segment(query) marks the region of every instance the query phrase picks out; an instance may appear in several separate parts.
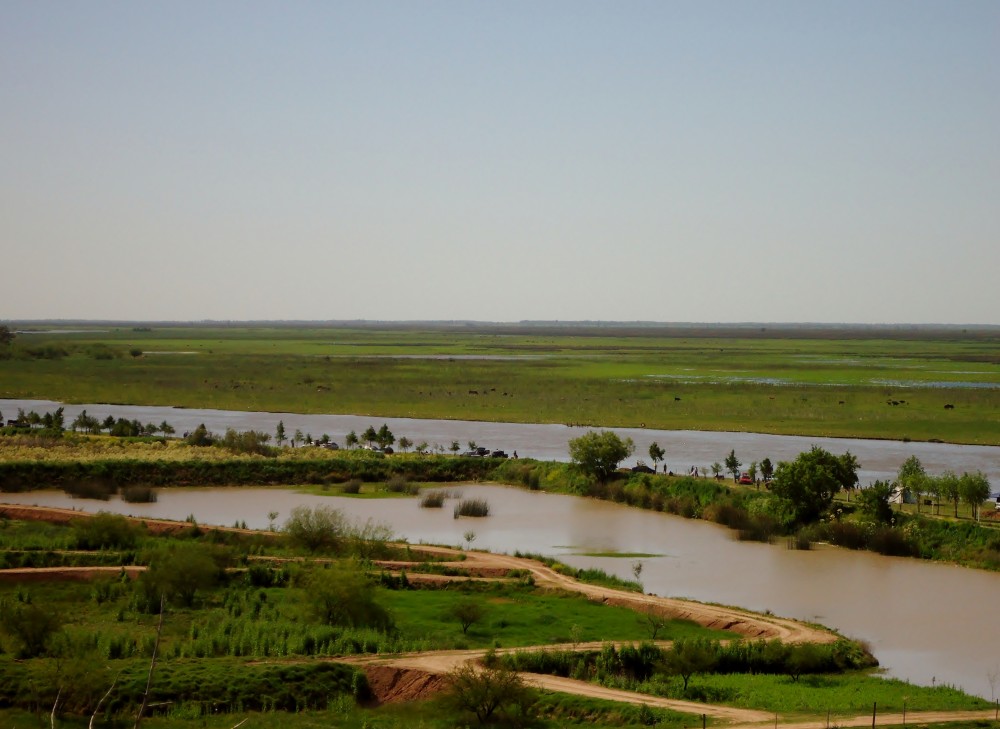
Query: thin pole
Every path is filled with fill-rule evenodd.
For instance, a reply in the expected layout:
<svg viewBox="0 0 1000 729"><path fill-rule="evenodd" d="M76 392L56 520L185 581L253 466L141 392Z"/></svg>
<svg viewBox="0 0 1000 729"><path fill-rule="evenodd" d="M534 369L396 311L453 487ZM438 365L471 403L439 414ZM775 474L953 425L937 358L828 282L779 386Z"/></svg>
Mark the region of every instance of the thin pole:
<svg viewBox="0 0 1000 729"><path fill-rule="evenodd" d="M872 725L872 729L875 729L876 724L877 702L873 702L873 708Z"/></svg>

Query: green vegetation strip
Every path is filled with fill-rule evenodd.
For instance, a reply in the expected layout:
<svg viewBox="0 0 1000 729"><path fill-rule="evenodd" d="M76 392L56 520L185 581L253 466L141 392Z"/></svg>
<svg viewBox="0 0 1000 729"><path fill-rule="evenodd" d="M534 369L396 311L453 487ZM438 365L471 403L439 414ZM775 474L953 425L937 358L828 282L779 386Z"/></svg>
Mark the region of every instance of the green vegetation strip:
<svg viewBox="0 0 1000 729"><path fill-rule="evenodd" d="M50 399L67 402L109 402L283 412L365 414L383 416L710 430L1000 444L995 420L1000 401L1000 335L995 328L976 330L789 330L726 332L716 337L711 330L638 328L620 331L541 330L447 331L320 329L191 328L121 328L102 333L21 335L0 352L0 397ZM194 356L157 355L157 352L197 352Z"/></svg>

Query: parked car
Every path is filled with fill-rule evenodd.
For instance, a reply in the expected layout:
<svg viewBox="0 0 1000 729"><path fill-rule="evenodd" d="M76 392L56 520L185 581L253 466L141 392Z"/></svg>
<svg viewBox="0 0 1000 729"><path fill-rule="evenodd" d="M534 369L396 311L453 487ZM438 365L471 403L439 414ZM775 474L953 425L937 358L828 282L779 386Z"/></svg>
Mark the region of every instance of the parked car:
<svg viewBox="0 0 1000 729"><path fill-rule="evenodd" d="M741 472L739 476L738 483L744 485L751 485L754 483L748 472Z"/></svg>

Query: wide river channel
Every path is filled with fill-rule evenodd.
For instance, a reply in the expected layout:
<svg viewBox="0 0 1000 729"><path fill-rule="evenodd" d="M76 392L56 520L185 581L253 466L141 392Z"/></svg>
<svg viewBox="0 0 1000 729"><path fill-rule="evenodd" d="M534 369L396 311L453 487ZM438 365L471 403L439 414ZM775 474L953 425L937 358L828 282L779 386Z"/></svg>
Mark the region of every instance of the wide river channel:
<svg viewBox="0 0 1000 729"><path fill-rule="evenodd" d="M422 510L415 499L376 500L302 494L286 489L161 489L155 505L74 500L59 492L45 491L0 495L3 501L176 519L194 515L200 523L226 525L244 521L252 528L267 528L268 512L277 511L279 525L295 505L334 504L355 519L383 522L408 541L460 545L469 530L476 534L473 547L511 553L516 550L548 554L576 567L595 566L631 580L633 562L642 561L641 579L647 592L732 605L817 622L869 643L888 674L923 684L948 683L991 699L990 678L1000 674L1000 652L992 646L992 634L1000 604L1000 575L983 571L830 548L796 551L781 546L736 542L729 531L715 525L584 498L531 492L499 486L461 485L462 496L487 498L492 514L484 519L453 519L451 508ZM478 423L276 413L253 413L130 406L66 405L67 423L84 407L91 415L136 418L144 422L168 421L181 433L203 422L212 430L252 428L272 432L280 419L291 434L295 429L342 439L343 433L386 422L397 436L448 444L454 438L541 458L567 460L566 441L587 430L561 426ZM743 460L788 460L815 443L838 453L849 450L863 463L862 481L891 476L910 453L918 455L930 472L984 470L995 489L1000 485L1000 448L739 434L615 429L633 438L642 452L654 439L664 446L674 471L721 461L732 447ZM0 400L0 410L8 418L20 407L42 411L58 406L48 402ZM654 554L640 559L589 556L609 552Z"/></svg>

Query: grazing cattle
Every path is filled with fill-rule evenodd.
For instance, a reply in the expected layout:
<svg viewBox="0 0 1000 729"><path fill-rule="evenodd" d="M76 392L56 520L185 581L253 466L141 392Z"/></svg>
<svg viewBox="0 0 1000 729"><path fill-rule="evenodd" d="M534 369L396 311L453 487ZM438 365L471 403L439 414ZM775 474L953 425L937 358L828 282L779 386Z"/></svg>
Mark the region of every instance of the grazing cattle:
<svg viewBox="0 0 1000 729"><path fill-rule="evenodd" d="M470 395L477 395L479 394L478 390L469 390L468 393Z"/></svg>
<svg viewBox="0 0 1000 729"><path fill-rule="evenodd" d="M955 406L952 404L945 404L944 407L944 409L950 409L948 410L954 409Z"/></svg>

